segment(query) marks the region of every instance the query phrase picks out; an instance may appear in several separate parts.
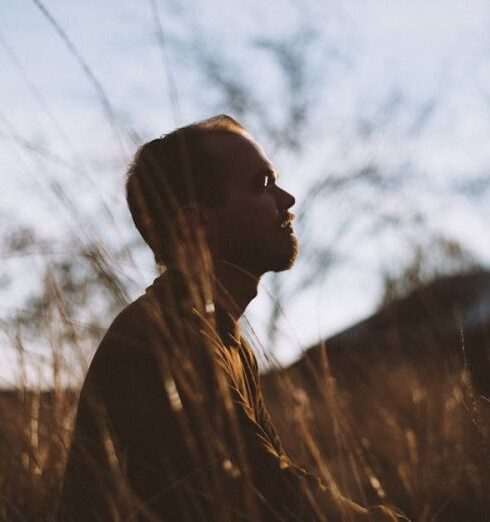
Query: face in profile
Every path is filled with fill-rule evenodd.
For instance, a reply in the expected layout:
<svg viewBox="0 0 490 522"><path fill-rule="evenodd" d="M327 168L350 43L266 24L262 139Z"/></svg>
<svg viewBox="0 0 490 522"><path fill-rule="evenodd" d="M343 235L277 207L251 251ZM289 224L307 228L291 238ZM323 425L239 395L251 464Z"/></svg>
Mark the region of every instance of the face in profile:
<svg viewBox="0 0 490 522"><path fill-rule="evenodd" d="M289 211L296 201L293 196L278 186L275 170L263 151L255 142L244 136L232 133L209 135L209 145L219 158L225 173L227 196L222 204L212 210L211 239L215 253L219 260L235 264L255 275L259 276L268 271L282 271L291 267L296 257L298 248L292 225L292 216Z"/></svg>

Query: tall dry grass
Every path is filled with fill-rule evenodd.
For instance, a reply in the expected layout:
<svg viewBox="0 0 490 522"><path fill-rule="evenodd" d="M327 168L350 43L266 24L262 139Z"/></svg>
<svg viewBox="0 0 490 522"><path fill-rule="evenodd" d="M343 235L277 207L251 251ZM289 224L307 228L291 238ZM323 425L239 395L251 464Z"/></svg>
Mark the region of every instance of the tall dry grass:
<svg viewBox="0 0 490 522"><path fill-rule="evenodd" d="M366 369L363 379L349 379L349 375L333 373L324 351L319 351L315 357L288 370L275 370L264 377L264 387L270 412L287 449L296 461L317 473L347 496L365 505L386 503L398 506L415 521L483 522L490 519L488 432L490 410L485 400L478 397L465 370L433 358L432 364L417 365L400 355L389 364L379 364ZM0 461L1 521L52 520L61 483L76 407L77 391L59 386L49 390L36 389L20 381L16 389L2 391L0 398ZM19 357L19 366L26 363Z"/></svg>
<svg viewBox="0 0 490 522"><path fill-rule="evenodd" d="M484 521L490 518L488 431L490 411L485 400L476 397L465 371L444 371L442 362L423 367L414 366L401 357L395 367L387 368L381 364L376 367L365 368L369 378L363 382L345 381L341 385L327 368L320 378L318 368L268 376L267 391L273 418L293 454L316 470L328 469L344 493L364 504L386 502L397 506L417 521ZM296 407L289 411L284 398L288 388L293 390L292 396ZM280 384L285 378L288 383L285 388Z"/></svg>

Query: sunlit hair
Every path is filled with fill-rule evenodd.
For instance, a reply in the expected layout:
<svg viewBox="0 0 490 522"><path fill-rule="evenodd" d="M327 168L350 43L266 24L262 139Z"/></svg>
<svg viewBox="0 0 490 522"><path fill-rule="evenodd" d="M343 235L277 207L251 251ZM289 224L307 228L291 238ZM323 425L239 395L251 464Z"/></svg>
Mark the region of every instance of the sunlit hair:
<svg viewBox="0 0 490 522"><path fill-rule="evenodd" d="M137 152L127 174L126 189L127 202L135 225L143 238L153 251L157 262L165 264L172 259L172 252L179 235L175 222L178 209L187 204L194 203L207 207L213 207L224 201L227 195L225 176L218 155L212 152L204 138L210 134L225 133L247 135L246 130L234 119L226 115L221 115L180 128L141 146Z"/></svg>

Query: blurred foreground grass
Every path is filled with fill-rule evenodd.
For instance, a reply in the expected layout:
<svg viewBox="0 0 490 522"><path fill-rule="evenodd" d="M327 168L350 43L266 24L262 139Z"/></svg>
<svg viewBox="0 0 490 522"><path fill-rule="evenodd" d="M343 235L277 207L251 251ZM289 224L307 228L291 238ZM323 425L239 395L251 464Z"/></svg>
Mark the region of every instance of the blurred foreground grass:
<svg viewBox="0 0 490 522"><path fill-rule="evenodd" d="M387 503L397 505L416 521L490 521L488 434L490 407L483 399L478 399L465 372L437 362L416 366L400 358L398 365L379 364L366 369L365 378L352 379L334 375L323 350L319 351L289 370L277 370L264 376L264 389L271 414L288 450L299 463L315 470L325 478L336 482L343 493L365 504ZM64 389L42 390L21 387L0 393L0 462L1 520L48 520L52 518L61 482L76 407L77 391Z"/></svg>

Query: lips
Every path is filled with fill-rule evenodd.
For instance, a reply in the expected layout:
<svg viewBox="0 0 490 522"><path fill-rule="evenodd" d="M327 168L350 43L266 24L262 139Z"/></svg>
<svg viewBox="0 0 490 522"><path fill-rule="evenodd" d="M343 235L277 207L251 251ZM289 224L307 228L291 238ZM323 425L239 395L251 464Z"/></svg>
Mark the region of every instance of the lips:
<svg viewBox="0 0 490 522"><path fill-rule="evenodd" d="M291 233L293 232L293 228L292 223L295 215L289 214L280 222L280 229L285 231Z"/></svg>

